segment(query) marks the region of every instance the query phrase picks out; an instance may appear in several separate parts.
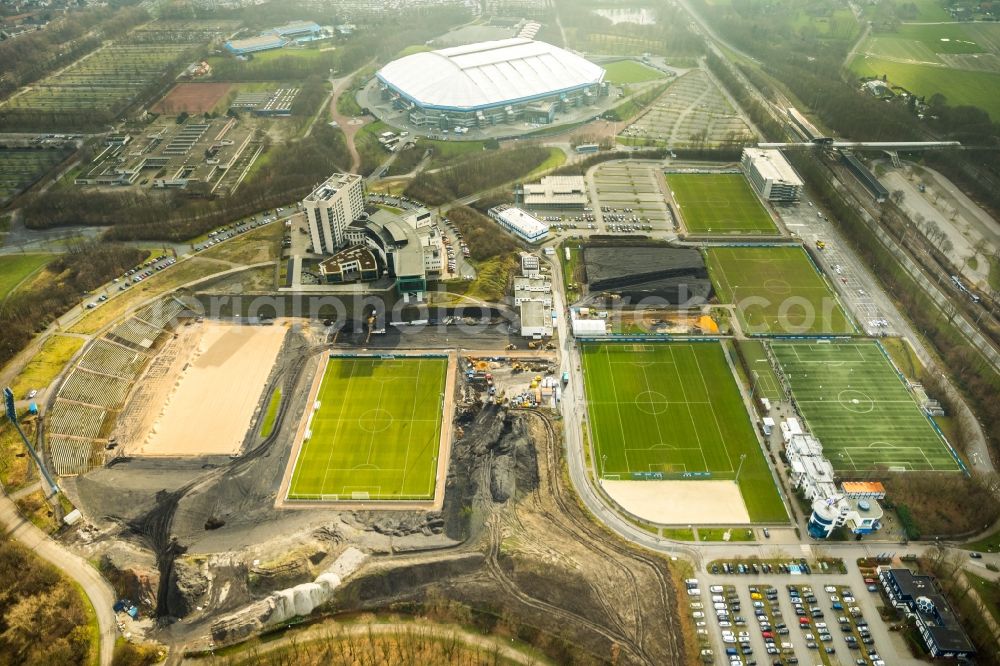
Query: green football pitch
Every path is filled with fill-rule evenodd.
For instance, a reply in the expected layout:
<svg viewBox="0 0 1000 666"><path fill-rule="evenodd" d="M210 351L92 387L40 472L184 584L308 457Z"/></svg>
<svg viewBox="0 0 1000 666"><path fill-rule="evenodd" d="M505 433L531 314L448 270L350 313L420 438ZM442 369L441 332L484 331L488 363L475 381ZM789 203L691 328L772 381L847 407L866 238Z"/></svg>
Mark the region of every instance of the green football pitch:
<svg viewBox="0 0 1000 666"><path fill-rule="evenodd" d="M834 334L855 333L855 328L826 282L801 247L718 247L706 249L706 261L717 297L721 303L735 304L745 334Z"/></svg>
<svg viewBox="0 0 1000 666"><path fill-rule="evenodd" d="M891 470L954 471L959 469L945 442L935 431L876 342L874 341L829 344L772 343L771 347L791 388L794 400L809 429L820 441L827 457L838 471L866 471L879 468Z"/></svg>
<svg viewBox="0 0 1000 666"><path fill-rule="evenodd" d="M742 174L667 174L666 179L688 231L693 234L737 234L776 235L778 231L773 221Z"/></svg>
<svg viewBox="0 0 1000 666"><path fill-rule="evenodd" d="M313 413L310 426L311 436L304 441L294 466L287 498L293 500L413 500L434 498L447 364L447 358L334 358L329 358L317 398L321 406Z"/></svg>
<svg viewBox="0 0 1000 666"><path fill-rule="evenodd" d="M583 366L592 433L599 468L604 478L626 480L660 472L664 478L683 478L685 473L710 473L712 479L734 479L739 470L739 486L751 520L758 522L787 522L787 516L720 343L663 343L642 345L600 344L582 346Z"/></svg>

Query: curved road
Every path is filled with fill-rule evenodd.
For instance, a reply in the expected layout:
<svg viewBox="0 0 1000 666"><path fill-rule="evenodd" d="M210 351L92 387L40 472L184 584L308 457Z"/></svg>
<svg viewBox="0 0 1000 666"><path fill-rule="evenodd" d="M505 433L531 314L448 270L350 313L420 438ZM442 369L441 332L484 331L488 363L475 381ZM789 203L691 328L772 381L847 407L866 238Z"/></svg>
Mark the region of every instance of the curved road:
<svg viewBox="0 0 1000 666"><path fill-rule="evenodd" d="M71 553L31 523L22 517L15 504L6 494L0 497L0 521L10 536L62 571L80 585L93 606L96 614L99 628L99 641L100 663L104 666L111 665L115 643L118 635L113 607L115 596L111 586L96 569L85 560Z"/></svg>

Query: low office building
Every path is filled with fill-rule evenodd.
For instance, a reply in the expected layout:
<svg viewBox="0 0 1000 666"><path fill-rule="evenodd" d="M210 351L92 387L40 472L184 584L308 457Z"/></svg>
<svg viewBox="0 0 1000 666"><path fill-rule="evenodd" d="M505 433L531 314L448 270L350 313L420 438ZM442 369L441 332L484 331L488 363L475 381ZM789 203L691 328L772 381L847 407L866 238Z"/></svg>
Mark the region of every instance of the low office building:
<svg viewBox="0 0 1000 666"><path fill-rule="evenodd" d="M581 176L546 176L537 184L525 184L522 189L522 198L525 206L534 209L547 209L582 210L587 206L588 200L585 179Z"/></svg>
<svg viewBox="0 0 1000 666"><path fill-rule="evenodd" d="M348 247L321 262L319 266L320 273L326 283L337 284L356 282L367 282L377 280L380 274L378 263L372 249L364 245L359 244Z"/></svg>
<svg viewBox="0 0 1000 666"><path fill-rule="evenodd" d="M521 276L514 278L513 289L514 306L517 307L523 302L529 300L539 300L551 307L552 303L552 292L550 280L541 277L535 278Z"/></svg>
<svg viewBox="0 0 1000 666"><path fill-rule="evenodd" d="M502 226L506 230L531 243L536 243L542 241L548 236L549 228L546 224L527 212L519 208L505 204L489 209L488 215Z"/></svg>
<svg viewBox="0 0 1000 666"><path fill-rule="evenodd" d="M520 304L519 308L521 336L525 338L538 339L552 336L553 331L551 307L546 305L540 300L526 300Z"/></svg>
<svg viewBox="0 0 1000 666"><path fill-rule="evenodd" d="M540 260L538 256L527 252L523 252L520 254L521 264L521 270L522 276L529 277L539 277L541 270Z"/></svg>
<svg viewBox="0 0 1000 666"><path fill-rule="evenodd" d="M936 658L969 659L976 655L976 650L947 601L938 589L933 576L917 574L906 568L892 568L883 566L878 569L879 580L890 603L915 621L920 636L931 656Z"/></svg>
<svg viewBox="0 0 1000 666"><path fill-rule="evenodd" d="M823 448L818 439L807 433L795 433L786 438L785 452L789 465L789 476L794 488L801 491L805 498L811 502L812 511L807 526L808 534L815 539L828 539L837 528L845 527L856 535L870 534L880 528L883 511L878 501L884 494L884 487L879 495L878 487L882 484L845 483L841 490L837 488L833 466L823 454ZM784 435L787 422L782 422L782 430Z"/></svg>
<svg viewBox="0 0 1000 666"><path fill-rule="evenodd" d="M741 161L741 165L746 176L752 186L763 199L770 201L795 201L799 199L803 185L802 181L780 151L773 149L764 149L749 147L744 149Z"/></svg>

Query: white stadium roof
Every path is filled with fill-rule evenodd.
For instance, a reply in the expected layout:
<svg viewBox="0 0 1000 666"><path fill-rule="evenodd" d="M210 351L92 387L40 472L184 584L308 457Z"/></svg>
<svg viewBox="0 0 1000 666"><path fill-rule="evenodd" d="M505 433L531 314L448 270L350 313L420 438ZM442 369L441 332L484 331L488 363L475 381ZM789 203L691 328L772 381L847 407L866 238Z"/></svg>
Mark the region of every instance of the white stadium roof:
<svg viewBox="0 0 1000 666"><path fill-rule="evenodd" d="M510 38L409 55L389 63L378 72L378 78L418 105L433 108L463 110L491 107L541 97L598 83L604 78L604 69L576 55L547 43L524 38Z"/></svg>

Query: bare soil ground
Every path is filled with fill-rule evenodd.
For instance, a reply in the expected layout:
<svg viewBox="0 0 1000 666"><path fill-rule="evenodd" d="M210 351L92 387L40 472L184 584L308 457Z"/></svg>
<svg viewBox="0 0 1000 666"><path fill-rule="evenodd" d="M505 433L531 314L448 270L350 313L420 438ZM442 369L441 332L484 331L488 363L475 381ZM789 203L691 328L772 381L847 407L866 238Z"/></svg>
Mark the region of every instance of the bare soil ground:
<svg viewBox="0 0 1000 666"><path fill-rule="evenodd" d="M204 455L237 453L242 445L265 383L286 333L285 326L248 326L202 323L189 328L184 333L197 338L190 347L191 356L178 355L176 362L183 365L171 391L162 403L150 402L149 410L159 414L146 439L134 452L138 455Z"/></svg>
<svg viewBox="0 0 1000 666"><path fill-rule="evenodd" d="M732 481L691 480L629 481L603 480L602 485L609 495L626 510L639 517L654 522L667 525L714 524L750 524L750 519L738 486Z"/></svg>
<svg viewBox="0 0 1000 666"><path fill-rule="evenodd" d="M177 84L161 99L151 108L155 113L176 114L183 112L191 114L201 114L211 111L228 92L232 84L227 83L205 83L188 82Z"/></svg>

